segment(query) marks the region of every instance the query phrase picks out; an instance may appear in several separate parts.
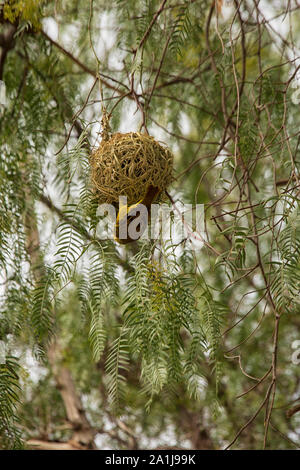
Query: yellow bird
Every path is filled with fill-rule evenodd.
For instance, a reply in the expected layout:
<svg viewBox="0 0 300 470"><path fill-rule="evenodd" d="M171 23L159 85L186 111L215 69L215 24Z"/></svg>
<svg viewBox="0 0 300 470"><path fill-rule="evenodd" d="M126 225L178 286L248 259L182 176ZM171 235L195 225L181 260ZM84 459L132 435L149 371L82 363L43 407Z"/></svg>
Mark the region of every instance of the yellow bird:
<svg viewBox="0 0 300 470"><path fill-rule="evenodd" d="M119 209L116 221L115 228L115 239L118 243L123 244L128 244L137 240L130 238L128 231L128 226L134 219L138 217L137 210L139 205L143 205L147 208L148 214L148 221L151 213L151 205L160 192L160 189L151 185L150 185L147 190L146 194L141 200L134 204L128 207L127 205L122 205ZM120 238L120 226L126 222L126 238ZM145 222L144 228L140 227L141 232L140 237L148 225ZM136 228L137 228L141 225L139 223ZM127 219L125 218L127 214ZM122 227L123 231L125 229Z"/></svg>

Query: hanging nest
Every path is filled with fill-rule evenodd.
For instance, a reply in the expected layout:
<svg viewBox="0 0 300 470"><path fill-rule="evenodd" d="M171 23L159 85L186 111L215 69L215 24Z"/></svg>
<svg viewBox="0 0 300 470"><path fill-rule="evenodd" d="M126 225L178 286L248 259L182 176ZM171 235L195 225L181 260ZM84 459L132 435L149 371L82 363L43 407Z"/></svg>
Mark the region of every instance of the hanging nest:
<svg viewBox="0 0 300 470"><path fill-rule="evenodd" d="M160 144L151 136L135 132L122 134L116 133L103 139L97 150L93 152L90 158L91 168L91 178L100 204L105 203L113 204L119 202L119 196L127 196L127 201L128 205L136 203L144 197L150 185L158 188L161 193L165 190L172 180L173 156L168 148Z"/></svg>

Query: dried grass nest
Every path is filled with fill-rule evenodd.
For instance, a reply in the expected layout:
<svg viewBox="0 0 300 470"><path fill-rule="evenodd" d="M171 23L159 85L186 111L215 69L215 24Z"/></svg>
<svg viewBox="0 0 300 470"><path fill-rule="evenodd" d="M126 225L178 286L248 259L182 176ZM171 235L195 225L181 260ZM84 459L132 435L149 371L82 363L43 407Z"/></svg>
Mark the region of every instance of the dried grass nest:
<svg viewBox="0 0 300 470"><path fill-rule="evenodd" d="M118 133L114 134L106 140L102 140L99 147L93 152L90 158L91 170L91 178L99 203L118 203L120 195L127 196L127 201L128 205L134 204L144 197L149 185L159 188L161 193L165 190L172 180L173 159L173 155L167 147L160 144L151 136L136 132L124 133L126 134Z"/></svg>

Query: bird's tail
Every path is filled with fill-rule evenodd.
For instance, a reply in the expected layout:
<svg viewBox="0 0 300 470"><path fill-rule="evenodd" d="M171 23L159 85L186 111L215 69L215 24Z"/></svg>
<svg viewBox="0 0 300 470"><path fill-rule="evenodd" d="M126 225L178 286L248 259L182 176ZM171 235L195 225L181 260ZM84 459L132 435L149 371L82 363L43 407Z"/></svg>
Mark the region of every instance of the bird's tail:
<svg viewBox="0 0 300 470"><path fill-rule="evenodd" d="M150 207L159 194L160 193L160 189L157 187L150 185L149 186L145 195L142 201L141 201L146 207Z"/></svg>

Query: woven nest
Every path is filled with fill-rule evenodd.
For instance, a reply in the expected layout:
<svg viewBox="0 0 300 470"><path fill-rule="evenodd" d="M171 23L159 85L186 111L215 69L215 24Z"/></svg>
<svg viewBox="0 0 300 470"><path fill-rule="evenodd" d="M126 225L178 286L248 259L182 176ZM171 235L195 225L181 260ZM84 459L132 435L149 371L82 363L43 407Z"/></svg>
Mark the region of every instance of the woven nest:
<svg viewBox="0 0 300 470"><path fill-rule="evenodd" d="M118 133L113 134L108 140L103 140L97 150L93 152L90 158L91 168L91 179L100 203L118 203L120 196L127 196L127 201L128 205L134 204L144 197L149 185L159 188L160 192L164 191L172 180L173 156L167 147L161 146L152 136L133 132L124 134Z"/></svg>

